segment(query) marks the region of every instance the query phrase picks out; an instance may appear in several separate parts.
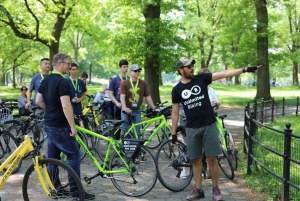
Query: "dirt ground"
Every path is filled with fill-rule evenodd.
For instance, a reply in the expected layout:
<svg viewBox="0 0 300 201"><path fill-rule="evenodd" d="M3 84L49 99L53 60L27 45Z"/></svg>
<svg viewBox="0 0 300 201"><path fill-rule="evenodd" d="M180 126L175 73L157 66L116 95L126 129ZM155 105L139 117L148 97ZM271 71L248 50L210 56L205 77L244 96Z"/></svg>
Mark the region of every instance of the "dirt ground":
<svg viewBox="0 0 300 201"><path fill-rule="evenodd" d="M237 172L235 172L235 177L233 181L237 186L236 187L238 188L238 192L232 192L239 195L243 197L250 198L247 200L252 201L263 201L267 200L262 193L259 193L251 189L245 185L245 179L243 179L245 173ZM223 114L228 114L228 118L237 119L241 119L242 117L241 118L242 115L234 117L234 113L235 115L237 111L244 111L245 107L243 106L239 106L221 105L219 109L218 108L218 113ZM229 126L227 124L228 129L232 132L237 132L240 134L235 136L236 141L241 142L242 140L243 129L243 125L239 125ZM239 146L244 146L240 143L236 143L238 147ZM239 155L243 154L244 153L239 153Z"/></svg>

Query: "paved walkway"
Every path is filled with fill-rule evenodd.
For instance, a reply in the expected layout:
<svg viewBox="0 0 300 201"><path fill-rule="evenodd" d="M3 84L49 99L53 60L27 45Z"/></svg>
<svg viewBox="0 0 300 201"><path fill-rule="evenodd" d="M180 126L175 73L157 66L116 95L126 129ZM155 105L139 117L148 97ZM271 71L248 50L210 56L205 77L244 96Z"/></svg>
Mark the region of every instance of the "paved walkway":
<svg viewBox="0 0 300 201"><path fill-rule="evenodd" d="M193 189L194 183L192 182L184 191L175 193L169 191L162 186L158 180L155 187L147 194L141 197L137 198L125 196L117 190L109 179L104 179L100 177L96 177L89 186L83 181L84 188L90 193L96 194L96 200L116 201L163 201L172 200L181 201L185 200L186 195ZM22 191L21 189L23 176L27 168L31 163L31 159L24 159L22 166L19 172L11 176L0 192L1 201L22 201ZM235 179L232 181L226 179L224 175L220 174L219 186L226 201L248 201L252 200L261 201L253 197L249 191L244 193L245 188L241 188L237 183ZM235 139L240 139L243 135L243 107L238 109L231 110L229 111L220 109L219 114L225 114L229 115L225 122L227 126L233 134ZM82 168L82 173L81 177L90 176L94 175L97 171L92 164L90 159L86 157L82 163L81 170ZM205 201L208 200L212 200L211 184L211 180L203 180L203 187L206 198L201 200Z"/></svg>

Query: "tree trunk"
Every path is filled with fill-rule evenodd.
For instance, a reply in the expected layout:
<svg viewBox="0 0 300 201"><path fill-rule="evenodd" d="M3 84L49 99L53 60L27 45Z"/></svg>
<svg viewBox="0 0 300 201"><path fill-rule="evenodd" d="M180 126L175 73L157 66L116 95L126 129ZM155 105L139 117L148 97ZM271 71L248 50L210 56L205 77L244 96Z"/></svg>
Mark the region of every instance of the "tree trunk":
<svg viewBox="0 0 300 201"><path fill-rule="evenodd" d="M160 68L159 57L160 45L157 39L159 35L160 31L159 27L160 21L160 12L161 14L160 5L160 0L155 0L155 4L151 4L147 5L143 13L145 18L146 23L145 44L145 48L146 50L144 63L145 71L145 80L148 85L149 91L154 103L160 103L159 88L160 80L160 76L159 76L161 72L159 66Z"/></svg>
<svg viewBox="0 0 300 201"><path fill-rule="evenodd" d="M294 61L293 63L292 74L293 81L293 85L299 86L298 73L298 62Z"/></svg>
<svg viewBox="0 0 300 201"><path fill-rule="evenodd" d="M266 5L266 0L256 0L255 7L256 5L257 23L257 50L258 62L257 60L258 65L262 65L263 67L259 70L258 74L257 87L256 99L259 99L264 98L264 100L268 100L271 99L270 88L269 68L268 53L268 30L267 32L268 26L268 13Z"/></svg>

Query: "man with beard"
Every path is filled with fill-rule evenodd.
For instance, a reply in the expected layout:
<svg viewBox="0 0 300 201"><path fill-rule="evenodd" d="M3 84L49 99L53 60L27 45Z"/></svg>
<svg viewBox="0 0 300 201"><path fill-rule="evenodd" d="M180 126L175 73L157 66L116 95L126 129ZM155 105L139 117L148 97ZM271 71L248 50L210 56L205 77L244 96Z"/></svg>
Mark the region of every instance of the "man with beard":
<svg viewBox="0 0 300 201"><path fill-rule="evenodd" d="M208 86L213 81L223 78L235 76L247 72L257 72L259 66L230 70L214 73L205 73L194 75L194 65L197 61L188 59L183 57L179 59L176 65L177 70L183 79L172 89L172 133L173 131L172 140L172 144L176 144L177 139L176 132L176 128L178 123L179 113L179 104L182 103L186 117L186 142L188 149L188 157L192 159L193 167L193 175L196 187L186 198L188 200L197 200L205 197L204 192L202 189L202 151L203 148L208 162L211 175L213 188L212 191L214 200L222 200L222 195L220 190L218 187L218 178L219 172L217 160L217 156L221 153L219 138L215 123L215 116L211 106L211 104L208 93Z"/></svg>

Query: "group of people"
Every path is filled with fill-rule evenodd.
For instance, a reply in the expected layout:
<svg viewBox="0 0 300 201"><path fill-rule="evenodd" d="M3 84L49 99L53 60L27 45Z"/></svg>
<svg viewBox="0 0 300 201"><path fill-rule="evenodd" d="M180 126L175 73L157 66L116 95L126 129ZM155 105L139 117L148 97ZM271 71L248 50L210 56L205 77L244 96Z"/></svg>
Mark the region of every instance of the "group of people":
<svg viewBox="0 0 300 201"><path fill-rule="evenodd" d="M175 146L177 141L176 129L179 117L179 106L181 103L186 119L186 142L188 149L188 156L193 162L193 170L196 187L191 194L186 197L187 200L197 200L205 197L202 188L202 149L206 150L205 151L209 166L212 179L213 188L212 192L215 200L222 200L222 195L218 185L218 166L216 156L222 153L219 144L218 133L216 129L213 110L206 108L211 108L211 103L209 97L209 90L208 86L212 81L241 74L247 72L256 72L259 66L232 70L227 70L216 73L201 73L194 76L194 65L197 61L186 58L180 58L176 64L177 71L181 76L181 80L172 90L172 101L173 105L172 110L172 142ZM23 101L27 97L27 102L24 107L28 110L31 103L31 94L34 89L36 92L33 99L33 104L37 104L45 111L43 128L48 137L48 158L60 159L60 153L63 152L68 156L68 163L80 177L80 152L76 141L74 137L77 133L74 120L74 114L80 114L82 110L81 100L82 102L88 92L86 82L78 78L78 65L71 63L71 57L63 53L59 53L54 56L52 62L53 70L50 74L50 59L42 59L40 63L41 71L33 77L28 90L26 87L21 87L22 91L27 91L26 95L22 93ZM145 98L149 106L153 109L155 108L146 82L140 78L141 67L136 64L129 65L128 60L122 59L119 63L119 74L112 78L108 87L103 88L102 92L107 93L113 104L112 114L114 119L125 120L122 126L125 130L131 125L131 119L135 122L141 122L140 106ZM94 199L95 195L86 193L86 199ZM75 189L71 189L71 195L74 197L78 196ZM64 75L70 72L70 77L66 79ZM79 76L87 80L87 74ZM129 68L129 76L127 74Z"/></svg>

